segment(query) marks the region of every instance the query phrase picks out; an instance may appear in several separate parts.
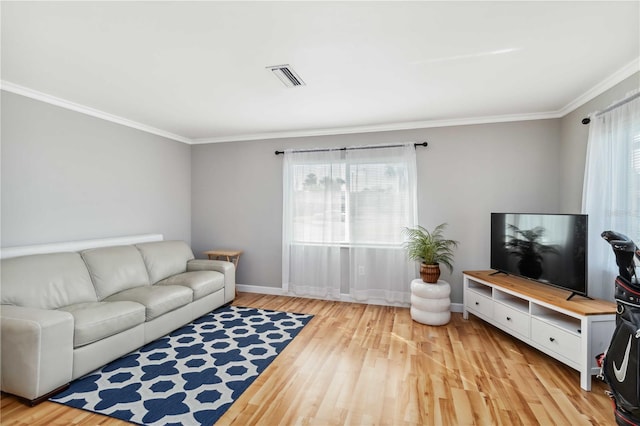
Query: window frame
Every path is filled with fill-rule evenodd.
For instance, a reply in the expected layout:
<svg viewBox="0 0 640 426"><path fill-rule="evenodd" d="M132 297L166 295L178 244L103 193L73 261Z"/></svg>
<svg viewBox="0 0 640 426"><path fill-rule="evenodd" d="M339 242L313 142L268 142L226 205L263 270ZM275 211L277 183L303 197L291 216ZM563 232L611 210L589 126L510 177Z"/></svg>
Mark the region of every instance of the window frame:
<svg viewBox="0 0 640 426"><path fill-rule="evenodd" d="M368 160L362 160L350 161L346 159L343 152L340 160L336 161L311 160L295 164L293 168L316 165L331 168L335 166L343 166L344 176L341 177L344 182L341 186L341 196L342 200L341 209L344 219L344 240L324 241L300 238L295 238L295 231L290 243L294 245L323 246L356 247L383 248L403 248L403 241L395 241L375 242L371 241L365 242L353 241L352 230L354 220L354 216L352 212L352 204L351 195L362 191L350 191L352 184L352 178L351 167L363 164L371 164L388 166L393 165L395 169L401 168L406 176L409 174L409 166L402 161L395 160L391 163L387 163L382 161ZM295 193L305 191L304 189L298 190L299 185L295 182L292 186L294 200L295 198ZM295 216L292 211L292 220L295 221Z"/></svg>

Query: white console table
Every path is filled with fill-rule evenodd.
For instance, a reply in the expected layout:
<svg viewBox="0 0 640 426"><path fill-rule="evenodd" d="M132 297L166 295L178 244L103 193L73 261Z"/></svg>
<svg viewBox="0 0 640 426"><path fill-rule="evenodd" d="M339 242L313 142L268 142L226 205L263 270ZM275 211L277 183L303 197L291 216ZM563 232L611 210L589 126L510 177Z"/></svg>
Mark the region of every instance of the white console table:
<svg viewBox="0 0 640 426"><path fill-rule="evenodd" d="M503 274L491 275L494 271L464 271L464 305L463 318L467 320L470 313L571 367L579 371L581 388L588 391L591 389L591 376L598 374L600 370L596 363L595 356L607 350L615 327L616 303L601 300L576 297L566 300L570 292L529 280Z"/></svg>

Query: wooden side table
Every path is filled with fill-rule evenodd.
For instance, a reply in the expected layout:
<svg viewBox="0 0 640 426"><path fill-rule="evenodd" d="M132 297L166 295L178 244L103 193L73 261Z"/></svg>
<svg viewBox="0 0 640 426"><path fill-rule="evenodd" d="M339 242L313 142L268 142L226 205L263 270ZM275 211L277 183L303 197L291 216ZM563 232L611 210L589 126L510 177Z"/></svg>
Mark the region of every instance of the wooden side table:
<svg viewBox="0 0 640 426"><path fill-rule="evenodd" d="M206 251L203 254L207 255L209 260L225 260L233 263L237 270L239 260L240 256L243 252L242 250L212 250Z"/></svg>
<svg viewBox="0 0 640 426"><path fill-rule="evenodd" d="M237 271L240 255L244 252L241 250L212 250L203 252L203 254L207 255L209 260L225 260L233 263ZM237 287L235 291L237 297Z"/></svg>

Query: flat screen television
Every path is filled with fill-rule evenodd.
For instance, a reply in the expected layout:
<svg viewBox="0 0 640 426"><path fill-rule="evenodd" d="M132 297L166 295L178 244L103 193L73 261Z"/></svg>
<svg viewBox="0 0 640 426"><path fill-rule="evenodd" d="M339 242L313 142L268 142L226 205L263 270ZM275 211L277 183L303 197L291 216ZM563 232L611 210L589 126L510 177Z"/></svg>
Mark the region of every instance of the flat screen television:
<svg viewBox="0 0 640 426"><path fill-rule="evenodd" d="M587 296L587 278L588 216L579 214L553 214L491 213L491 233L490 268L500 272L530 279L570 291L569 299L575 295Z"/></svg>

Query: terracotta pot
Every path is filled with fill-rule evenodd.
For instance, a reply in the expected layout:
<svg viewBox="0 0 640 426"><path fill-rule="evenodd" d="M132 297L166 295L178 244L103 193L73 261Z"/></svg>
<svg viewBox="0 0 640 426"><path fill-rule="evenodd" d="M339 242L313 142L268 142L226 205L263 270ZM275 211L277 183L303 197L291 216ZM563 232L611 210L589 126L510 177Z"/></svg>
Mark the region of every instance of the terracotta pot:
<svg viewBox="0 0 640 426"><path fill-rule="evenodd" d="M420 275L423 281L427 283L437 283L441 272L440 271L439 264L429 264L421 263L420 270Z"/></svg>

